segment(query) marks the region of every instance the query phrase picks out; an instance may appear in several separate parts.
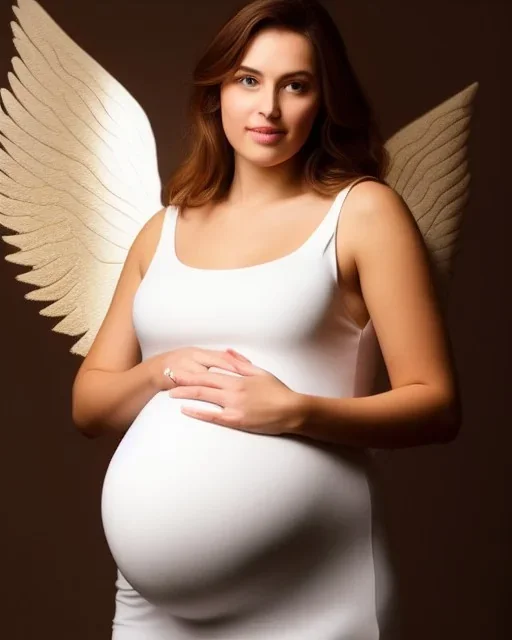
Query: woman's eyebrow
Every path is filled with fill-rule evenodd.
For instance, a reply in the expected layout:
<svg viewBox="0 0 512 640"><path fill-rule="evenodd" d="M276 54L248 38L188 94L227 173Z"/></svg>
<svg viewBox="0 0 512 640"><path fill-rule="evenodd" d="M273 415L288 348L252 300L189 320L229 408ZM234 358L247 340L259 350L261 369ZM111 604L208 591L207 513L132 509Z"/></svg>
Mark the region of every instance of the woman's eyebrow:
<svg viewBox="0 0 512 640"><path fill-rule="evenodd" d="M313 74L307 70L296 70L298 71L289 72L282 75L279 80L289 77L300 75L304 75L312 79L314 78ZM240 70L252 73L259 75L263 75L261 71L244 65L242 65L238 68L239 72Z"/></svg>

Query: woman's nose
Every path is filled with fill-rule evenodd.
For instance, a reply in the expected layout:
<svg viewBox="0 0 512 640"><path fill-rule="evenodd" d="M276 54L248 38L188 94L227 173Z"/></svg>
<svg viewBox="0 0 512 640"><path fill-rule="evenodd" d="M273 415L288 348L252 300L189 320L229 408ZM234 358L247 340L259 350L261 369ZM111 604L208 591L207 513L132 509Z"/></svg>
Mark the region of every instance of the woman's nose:
<svg viewBox="0 0 512 640"><path fill-rule="evenodd" d="M278 114L280 110L278 97L276 91L272 90L262 94L260 106L260 112L267 117L274 117Z"/></svg>

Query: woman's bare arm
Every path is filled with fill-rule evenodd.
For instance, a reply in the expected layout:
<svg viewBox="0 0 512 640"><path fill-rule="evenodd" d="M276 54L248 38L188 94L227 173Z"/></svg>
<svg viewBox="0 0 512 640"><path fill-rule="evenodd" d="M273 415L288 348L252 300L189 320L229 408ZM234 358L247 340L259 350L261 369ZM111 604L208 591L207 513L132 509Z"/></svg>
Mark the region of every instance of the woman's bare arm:
<svg viewBox="0 0 512 640"><path fill-rule="evenodd" d="M141 258L148 249L154 251L161 231L165 208L150 218L136 237L128 253L107 313L91 347L78 372L72 388L72 414L75 425L85 436L94 437L108 431L121 432L126 430L143 407L159 390L153 374L151 358L141 363L141 352L132 321L132 311L133 299L142 278L141 267Z"/></svg>
<svg viewBox="0 0 512 640"><path fill-rule="evenodd" d="M304 395L301 399L303 421L296 433L315 439L356 447L395 448L452 441L456 436L463 420L458 379L448 333L430 269L428 252L412 214L400 196L386 185L367 181L353 187L359 198L353 202L357 233L354 244L356 261L364 299L374 326L386 365L392 390L366 397L342 398L326 398Z"/></svg>

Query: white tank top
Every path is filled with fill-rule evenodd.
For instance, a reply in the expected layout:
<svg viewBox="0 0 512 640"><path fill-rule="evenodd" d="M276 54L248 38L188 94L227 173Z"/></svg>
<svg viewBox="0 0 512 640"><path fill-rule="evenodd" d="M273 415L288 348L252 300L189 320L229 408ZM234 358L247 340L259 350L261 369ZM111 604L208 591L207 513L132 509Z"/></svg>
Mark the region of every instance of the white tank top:
<svg viewBox="0 0 512 640"><path fill-rule="evenodd" d="M308 438L265 435L225 427L184 415L179 408L183 404L220 411L217 405L201 401L172 398L163 390L150 399L125 433L109 464L102 490L102 520L107 542L118 569L114 637L244 640L382 640L391 620L393 573L370 491L369 473L372 460L366 450L327 444ZM167 207L156 252L133 300L133 321L144 359L185 345L222 350L232 347L300 393L334 397L366 395L372 384L377 344L371 321L362 329L351 319L343 302L343 288L337 284L336 230L346 196L355 182L340 191L323 220L302 246L284 257L253 266L230 269L199 269L180 263L174 250L177 207Z"/></svg>
<svg viewBox="0 0 512 640"><path fill-rule="evenodd" d="M344 304L342 283L337 281L336 231L346 197L354 184L366 178L360 178L339 192L328 212L312 234L298 249L278 259L247 267L228 269L202 269L186 265L178 259L175 249L176 207L170 205L166 210L160 238L155 254L135 297L133 308L133 321L140 344L143 359L178 347L191 346L222 350L232 347L247 357L257 366L269 370L296 392L335 397L368 396L374 376L378 344L371 319L362 330L349 314Z"/></svg>

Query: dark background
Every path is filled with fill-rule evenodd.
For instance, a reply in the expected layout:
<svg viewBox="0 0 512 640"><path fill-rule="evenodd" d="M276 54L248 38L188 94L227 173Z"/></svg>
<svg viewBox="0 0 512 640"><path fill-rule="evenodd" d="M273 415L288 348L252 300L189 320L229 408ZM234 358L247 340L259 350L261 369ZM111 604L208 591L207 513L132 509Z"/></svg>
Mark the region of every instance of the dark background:
<svg viewBox="0 0 512 640"><path fill-rule="evenodd" d="M471 130L471 200L466 210L447 314L462 388L464 421L459 437L450 444L380 452L379 461L392 544L398 553L405 640L473 640L509 638L507 577L512 573L508 483L511 444L509 406L511 375L510 329L512 325L509 305L512 239L510 200L511 103L509 99L511 3L485 0L402 0L324 0L345 38L353 65L374 104L386 137L477 80L480 84ZM2 350L0 364L0 426L2 458L0 482L3 636L10 639L97 640L110 638L114 603L115 567L104 538L100 515L102 479L118 442L114 437L89 440L79 434L71 420L71 387L81 359L68 352L75 339L50 332L58 320L37 315L44 304L22 299L33 287L13 280L25 268L0 260ZM160 175L164 182L180 157L175 134L182 131L188 89L195 60L222 23L244 2L88 0L42 0L42 6L68 35L123 84L145 109L158 142ZM0 4L0 87L9 88L7 76L15 51L9 22L15 18L9 1ZM1 257L15 251L15 247L0 242ZM0 226L2 236L12 233Z"/></svg>

